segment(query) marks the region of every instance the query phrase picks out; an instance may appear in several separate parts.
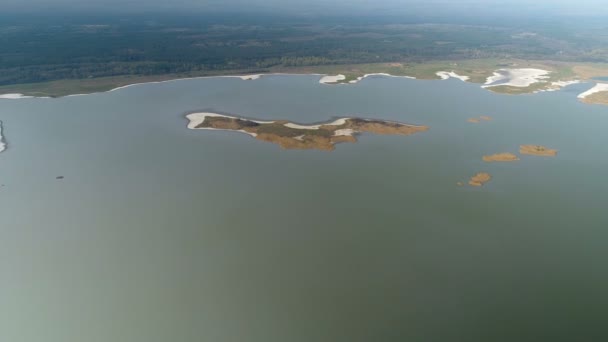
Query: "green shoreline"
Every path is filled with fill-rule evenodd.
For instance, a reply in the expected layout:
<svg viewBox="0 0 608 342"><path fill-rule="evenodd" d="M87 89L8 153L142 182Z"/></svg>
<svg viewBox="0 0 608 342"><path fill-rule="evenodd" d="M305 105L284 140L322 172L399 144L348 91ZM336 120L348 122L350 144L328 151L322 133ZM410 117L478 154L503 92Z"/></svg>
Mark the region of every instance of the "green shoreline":
<svg viewBox="0 0 608 342"><path fill-rule="evenodd" d="M8 94L17 93L25 96L48 97L59 97L78 94L88 94L108 91L117 88L135 84L168 81L189 78L283 73L296 74L327 74L331 75L342 74L347 78L339 83L347 83L367 74L384 73L396 76L407 76L419 79L432 80L441 79L435 74L440 71L454 71L458 74L470 78L467 82L483 84L494 71L501 68L540 68L551 72L547 83L537 83L525 88L505 86L485 88L489 91L505 94L527 94L550 88L550 82L571 80L590 81L594 78L608 75L608 63L571 63L548 61L538 61L487 59L474 59L470 60L415 63L387 63L365 64L329 65L306 67L286 67L263 69L241 69L213 73L205 72L197 73L169 74L146 76L116 76L99 78L77 79L66 79L40 83L20 84L0 86L0 94Z"/></svg>

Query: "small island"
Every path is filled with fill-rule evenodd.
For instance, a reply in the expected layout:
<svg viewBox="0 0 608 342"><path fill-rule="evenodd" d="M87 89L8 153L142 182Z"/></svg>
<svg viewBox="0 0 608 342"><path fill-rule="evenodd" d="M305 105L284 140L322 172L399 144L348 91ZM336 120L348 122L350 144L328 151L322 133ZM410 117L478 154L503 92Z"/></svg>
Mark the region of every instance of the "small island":
<svg viewBox="0 0 608 342"><path fill-rule="evenodd" d="M212 113L195 113L185 116L189 119L188 129L224 130L233 131L247 134L259 140L274 143L285 149L314 149L332 151L337 143L349 142L353 143L357 141L356 135L365 132L384 135L410 135L421 132L427 131L430 127L404 124L396 122L373 119L351 118L341 118L332 122L310 125L302 125L283 120L271 121L260 121Z"/></svg>
<svg viewBox="0 0 608 342"><path fill-rule="evenodd" d="M553 157L556 156L558 151L554 149L550 149L546 147L538 145L521 145L520 148L520 153L524 155L545 156Z"/></svg>
<svg viewBox="0 0 608 342"><path fill-rule="evenodd" d="M476 175L470 178L469 185L477 187L480 187L491 180L491 175L487 173L477 173Z"/></svg>
<svg viewBox="0 0 608 342"><path fill-rule="evenodd" d="M497 154L483 156L483 161L488 162L509 162L518 161L519 159L515 154L509 153L499 153Z"/></svg>

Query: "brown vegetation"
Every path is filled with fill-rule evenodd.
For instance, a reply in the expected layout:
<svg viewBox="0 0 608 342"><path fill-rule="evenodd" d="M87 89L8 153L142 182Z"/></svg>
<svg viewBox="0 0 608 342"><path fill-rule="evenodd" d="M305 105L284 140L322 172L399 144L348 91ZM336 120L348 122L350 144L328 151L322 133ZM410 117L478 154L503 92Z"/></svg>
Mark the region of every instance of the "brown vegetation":
<svg viewBox="0 0 608 342"><path fill-rule="evenodd" d="M483 186L483 185L491 180L491 175L487 173L477 173L475 176L471 177L470 182L469 180L469 185L479 187Z"/></svg>
<svg viewBox="0 0 608 342"><path fill-rule="evenodd" d="M526 155L545 156L549 156L553 157L556 156L558 151L554 149L550 149L543 146L537 145L521 145L520 148L520 153Z"/></svg>
<svg viewBox="0 0 608 342"><path fill-rule="evenodd" d="M344 123L339 125L329 124L298 128L286 126L289 122L284 120L264 123L239 118L223 116L208 116L195 128L207 128L243 131L254 135L256 139L277 144L285 149L316 149L330 151L334 149L335 144L347 142L352 143L357 141L355 135L364 132L387 135L408 135L426 131L430 128L423 126L416 126L393 122L353 118L344 119ZM346 130L346 134L337 130Z"/></svg>
<svg viewBox="0 0 608 342"><path fill-rule="evenodd" d="M519 159L515 154L509 153L499 153L497 154L483 156L483 161L488 162L507 162L518 161Z"/></svg>

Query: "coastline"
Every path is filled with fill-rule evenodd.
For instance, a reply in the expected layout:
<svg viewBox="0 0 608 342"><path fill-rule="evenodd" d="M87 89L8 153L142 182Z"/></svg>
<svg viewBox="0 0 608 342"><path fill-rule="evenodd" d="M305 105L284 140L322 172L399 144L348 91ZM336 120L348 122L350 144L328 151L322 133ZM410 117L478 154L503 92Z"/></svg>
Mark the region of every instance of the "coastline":
<svg viewBox="0 0 608 342"><path fill-rule="evenodd" d="M83 80L84 84L80 84L78 80L71 80L69 85L44 85L40 87L33 85L22 85L23 89L29 88L34 90L28 92L23 90L19 93L19 86L7 88L8 92L0 95L0 100L39 99L48 99L80 96L117 91L135 86L149 84L157 84L187 80L215 78L232 78L247 81L259 80L264 77L281 75L290 76L320 76L319 83L325 85L352 85L372 76L402 78L418 80L446 80L453 78L469 83L478 84L482 88L496 93L512 95L533 94L542 92L557 91L570 85L588 82L597 85L602 85L598 81L581 77L566 76L553 70L546 70L539 67L531 68L520 68L514 67L497 69L489 68L473 77L470 71L463 75L456 72L463 68L456 68L451 71L434 71L429 75L418 77L405 75L401 75L402 71L397 75L385 72L368 72L358 77L355 69L346 76L346 72L332 74L328 69L318 68L326 72L320 73L315 68L298 70L302 72L276 72L235 75L209 75L190 77L180 77L176 75L174 78L164 79L162 75L157 76L162 79L129 83L104 90L104 82L117 83L128 82L128 78L122 81L102 80L95 87ZM591 94L604 90L598 90L591 93L586 92L578 96L581 99ZM61 94L61 95L46 96L50 93ZM583 103L594 103L593 101L587 100ZM82 89L90 89L90 91L82 92ZM419 72L411 71L418 76ZM46 87L51 87L50 92ZM73 89L76 93L70 93ZM43 96L34 96L38 94Z"/></svg>
<svg viewBox="0 0 608 342"><path fill-rule="evenodd" d="M0 153L4 152L7 148L7 144L3 134L3 123L0 119Z"/></svg>
<svg viewBox="0 0 608 342"><path fill-rule="evenodd" d="M594 94L608 91L608 83L596 83L596 85L592 88L578 95L578 98L582 100Z"/></svg>

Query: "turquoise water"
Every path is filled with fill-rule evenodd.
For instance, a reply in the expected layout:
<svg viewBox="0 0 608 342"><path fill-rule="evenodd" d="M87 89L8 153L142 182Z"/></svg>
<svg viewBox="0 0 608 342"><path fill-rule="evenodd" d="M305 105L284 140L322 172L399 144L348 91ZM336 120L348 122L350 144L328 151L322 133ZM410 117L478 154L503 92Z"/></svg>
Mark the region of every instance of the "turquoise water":
<svg viewBox="0 0 608 342"><path fill-rule="evenodd" d="M308 341L605 341L608 310L608 248L608 183L604 178L608 171L608 107L580 104L575 97L591 85L575 85L558 92L519 96L497 95L460 81L425 81L371 77L355 85L331 86L318 84L317 76L272 76L253 81L234 79L202 79L143 85L108 93L65 98L0 101L0 114L8 149L0 155L0 290L0 340L32 342ZM332 117L355 115L431 126L431 131L407 137L363 135L356 144L340 144L334 152L284 150L239 133L187 130L184 114L199 109L263 119L285 119L302 123L324 121ZM560 150L557 158L524 157L517 163L487 164L480 161L483 154L517 151L519 144L540 144ZM481 189L455 186L482 170L495 178ZM473 125L466 119L489 114L494 121Z"/></svg>

